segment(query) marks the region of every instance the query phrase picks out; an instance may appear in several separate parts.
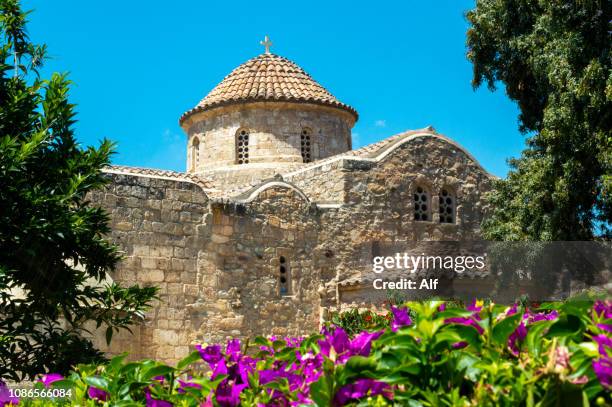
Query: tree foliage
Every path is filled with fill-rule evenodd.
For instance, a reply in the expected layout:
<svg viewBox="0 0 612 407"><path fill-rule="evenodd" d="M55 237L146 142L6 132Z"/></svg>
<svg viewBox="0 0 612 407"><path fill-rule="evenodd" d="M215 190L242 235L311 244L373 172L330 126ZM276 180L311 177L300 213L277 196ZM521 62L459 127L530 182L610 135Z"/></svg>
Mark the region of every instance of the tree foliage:
<svg viewBox="0 0 612 407"><path fill-rule="evenodd" d="M156 292L155 288L123 287L107 282L107 273L114 268L120 258L116 247L104 237L109 231L107 213L87 201L88 192L104 186L108 180L100 170L110 162L113 146L108 140L102 141L99 147L80 148L74 136L75 106L68 101L70 81L63 74L55 74L48 80L40 79L38 71L44 61L45 47L32 44L25 29L27 14L22 11L17 0L0 0L0 298L0 376L17 380L47 371L67 372L72 364L100 359L102 355L85 336L85 323L89 321L96 327L105 326L109 342L113 332L128 326L145 311Z"/></svg>
<svg viewBox="0 0 612 407"><path fill-rule="evenodd" d="M478 87L485 82L492 91L500 81L510 98L518 103L520 110L519 123L521 131L529 134L526 147L519 158L510 160L511 169L506 180L496 181L494 191L489 197L493 210L483 225L486 238L501 240L589 240L610 235L612 220L612 70L611 30L612 2L605 0L477 0L475 8L467 13L470 26L467 35L468 58L473 64L473 86Z"/></svg>

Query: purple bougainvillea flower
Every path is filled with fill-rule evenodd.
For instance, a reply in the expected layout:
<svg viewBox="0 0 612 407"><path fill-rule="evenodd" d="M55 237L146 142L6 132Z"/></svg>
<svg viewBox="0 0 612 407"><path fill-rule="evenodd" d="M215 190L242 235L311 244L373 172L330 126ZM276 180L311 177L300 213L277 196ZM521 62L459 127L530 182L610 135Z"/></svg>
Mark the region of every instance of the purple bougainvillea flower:
<svg viewBox="0 0 612 407"><path fill-rule="evenodd" d="M108 400L109 396L109 393L101 389L95 388L97 387L90 386L88 389L87 393L89 397L90 398L95 400L104 401Z"/></svg>
<svg viewBox="0 0 612 407"><path fill-rule="evenodd" d="M442 312L445 311L446 307L446 303L442 303L442 304L438 306L437 310L438 312Z"/></svg>
<svg viewBox="0 0 612 407"><path fill-rule="evenodd" d="M370 353L372 342L380 337L385 331L371 332L363 331L358 335L351 341L349 346L351 355L356 355L368 357Z"/></svg>
<svg viewBox="0 0 612 407"><path fill-rule="evenodd" d="M400 327L407 326L411 325L412 323L411 319L409 315L408 309L406 308L401 309L391 305L391 310L393 314L393 320L391 326L393 332L396 332Z"/></svg>
<svg viewBox="0 0 612 407"><path fill-rule="evenodd" d="M155 399L151 396L149 387L148 389L147 387L145 390L146 403L146 407L172 407L173 405L172 403L168 401Z"/></svg>
<svg viewBox="0 0 612 407"><path fill-rule="evenodd" d="M484 331L484 330L478 323L474 317L454 317L452 318L448 318L444 320L445 325L446 324L458 324L463 325L470 326L474 327L481 335Z"/></svg>
<svg viewBox="0 0 612 407"><path fill-rule="evenodd" d="M371 396L382 395L389 399L393 399L393 394L389 385L386 383L372 379L359 379L353 383L345 385L339 389L334 398L334 404L342 406L353 400L357 400L366 396Z"/></svg>
<svg viewBox="0 0 612 407"><path fill-rule="evenodd" d="M182 394L187 392L184 390L189 387L197 389L201 389L203 387L199 384L195 383L178 379L179 387L177 391Z"/></svg>
<svg viewBox="0 0 612 407"><path fill-rule="evenodd" d="M483 306L483 302L478 300L474 298L468 306L466 306L466 310L472 311L475 312L479 312L482 310Z"/></svg>
<svg viewBox="0 0 612 407"><path fill-rule="evenodd" d="M610 300L603 301L599 300L598 300L594 303L593 310L594 312L597 316L602 317L605 319L611 319L612 317L612 301Z"/></svg>
<svg viewBox="0 0 612 407"><path fill-rule="evenodd" d="M448 318L444 320L444 324L457 324L474 327L480 334L484 334L484 330L478 322L481 318L479 314L483 307L482 302L475 299L465 308L468 310L473 312L472 316L468 317L458 317Z"/></svg>
<svg viewBox="0 0 612 407"><path fill-rule="evenodd" d="M524 315L524 319L528 319L529 323L533 323L543 321L549 321L554 320L558 318L558 310L554 310L549 313L544 313L544 312L533 314L530 311Z"/></svg>
<svg viewBox="0 0 612 407"><path fill-rule="evenodd" d="M464 341L459 341L461 342L457 342L453 344L452 343L452 348L455 349L460 349L464 348L468 346L468 343Z"/></svg>
<svg viewBox="0 0 612 407"><path fill-rule="evenodd" d="M322 331L326 337L318 342L322 354L330 358L332 348L336 356L335 363L344 363L352 356L358 355L363 356L369 356L372 341L378 338L384 333L383 331L370 333L364 330L351 341L345 330L339 327L336 327L331 330L325 329ZM319 361L322 363L322 359Z"/></svg>
<svg viewBox="0 0 612 407"><path fill-rule="evenodd" d="M0 407L15 405L19 405L19 398L15 397L11 397L11 395L7 385L2 381L0 379Z"/></svg>
<svg viewBox="0 0 612 407"><path fill-rule="evenodd" d="M337 354L341 354L349 350L350 346L350 341L349 337L345 331L341 328L337 327L331 334L329 338L332 346Z"/></svg>
<svg viewBox="0 0 612 407"><path fill-rule="evenodd" d="M216 364L223 359L223 355L221 352L221 347L218 345L210 345L203 348L198 344L196 348L200 354L203 360L207 362L211 367Z"/></svg>
<svg viewBox="0 0 612 407"><path fill-rule="evenodd" d="M291 347L295 348L300 346L303 340L303 338L299 337L286 337L284 338L287 347Z"/></svg>
<svg viewBox="0 0 612 407"><path fill-rule="evenodd" d="M518 356L520 352L520 342L524 341L527 335L528 330L527 327L530 324L542 321L550 321L558 318L558 312L554 310L548 313L543 312L534 314L529 310L523 314L522 319L520 323L512 334L509 336L507 344L510 351L514 356ZM505 314L508 316L516 314L517 310L517 306L516 304Z"/></svg>
<svg viewBox="0 0 612 407"><path fill-rule="evenodd" d="M282 378L286 379L289 384L290 391L295 391L299 389L303 386L304 382L304 378L300 375L293 372L287 371L281 367L279 370L269 369L259 371L259 380L261 385L263 385L280 380ZM275 393L271 393L275 399L279 398L279 395Z"/></svg>
<svg viewBox="0 0 612 407"><path fill-rule="evenodd" d="M221 360L221 361L214 365L214 368L212 365L211 368L213 369L211 377L213 380L220 375L223 375L228 374L228 370L226 364L224 360Z"/></svg>
<svg viewBox="0 0 612 407"><path fill-rule="evenodd" d="M507 344L510 351L514 356L518 356L520 352L519 343L525 339L527 335L527 329L523 320L521 322L512 334L509 336Z"/></svg>
<svg viewBox="0 0 612 407"><path fill-rule="evenodd" d="M238 384L248 383L248 375L254 371L255 365L251 363L250 359L245 358L236 363L229 366L227 370L228 378Z"/></svg>
<svg viewBox="0 0 612 407"><path fill-rule="evenodd" d="M309 394L308 390L303 392L298 392L297 395L297 402L293 402L290 404L296 406L309 405L314 405L313 401L309 398Z"/></svg>
<svg viewBox="0 0 612 407"><path fill-rule="evenodd" d="M227 342L226 351L226 355L228 355L231 362L236 362L239 360L241 355L241 351L240 346L241 348L240 340L238 339L232 339Z"/></svg>
<svg viewBox="0 0 612 407"><path fill-rule="evenodd" d="M211 390L208 395L206 399L203 403L201 403L199 407L214 407L214 404L212 400L213 393Z"/></svg>
<svg viewBox="0 0 612 407"><path fill-rule="evenodd" d="M236 384L231 381L226 379L221 382L217 387L215 391L215 395L217 403L222 407L237 407L240 403L240 394L244 388L249 386L246 384Z"/></svg>
<svg viewBox="0 0 612 407"><path fill-rule="evenodd" d="M612 350L612 340L609 336L602 334L600 334L595 336L594 335L593 339L598 345L600 355L606 357L608 356L606 348L611 348Z"/></svg>
<svg viewBox="0 0 612 407"><path fill-rule="evenodd" d="M348 336L344 330L340 327L336 327L331 330L326 329L322 329L322 333L325 335L324 339L318 341L319 346L321 351L325 356L330 357L332 348L337 355L342 355L350 349L350 340Z"/></svg>
<svg viewBox="0 0 612 407"><path fill-rule="evenodd" d="M274 381L281 377L281 372L277 370L271 369L264 369L266 370L261 370L258 372L260 385L264 385L266 384Z"/></svg>
<svg viewBox="0 0 612 407"><path fill-rule="evenodd" d="M597 324L596 326L600 329L608 332L612 332L612 325L608 324Z"/></svg>
<svg viewBox="0 0 612 407"><path fill-rule="evenodd" d="M54 373L50 373L50 374L43 375L39 382L43 383L44 386L48 388L52 383L65 379L64 378L61 374Z"/></svg>
<svg viewBox="0 0 612 407"><path fill-rule="evenodd" d="M507 317L516 314L518 311L518 304L513 304L513 306L507 309L506 314Z"/></svg>
<svg viewBox="0 0 612 407"><path fill-rule="evenodd" d="M612 388L612 358L607 357L603 357L592 362L593 369L602 386L608 389Z"/></svg>
<svg viewBox="0 0 612 407"><path fill-rule="evenodd" d="M320 354L314 355L310 352L303 356L299 356L302 366L302 373L304 377L306 383L310 383L314 382L318 380L322 373L322 368L324 360L323 356Z"/></svg>

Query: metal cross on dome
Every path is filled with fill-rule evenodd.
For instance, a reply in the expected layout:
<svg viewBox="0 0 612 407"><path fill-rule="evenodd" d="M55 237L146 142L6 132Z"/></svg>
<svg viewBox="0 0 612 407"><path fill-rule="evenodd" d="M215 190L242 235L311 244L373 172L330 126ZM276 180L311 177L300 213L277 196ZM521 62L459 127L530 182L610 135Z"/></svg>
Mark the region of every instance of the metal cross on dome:
<svg viewBox="0 0 612 407"><path fill-rule="evenodd" d="M266 54L270 54L270 46L274 45L273 44L270 40L268 36L267 34L262 42L261 40L259 43L265 47L265 52Z"/></svg>

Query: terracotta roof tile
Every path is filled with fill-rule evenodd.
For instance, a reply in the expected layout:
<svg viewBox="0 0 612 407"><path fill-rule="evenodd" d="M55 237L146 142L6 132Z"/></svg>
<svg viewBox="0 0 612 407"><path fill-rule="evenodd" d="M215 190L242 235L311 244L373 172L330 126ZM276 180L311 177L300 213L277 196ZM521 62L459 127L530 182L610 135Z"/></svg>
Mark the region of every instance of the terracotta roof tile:
<svg viewBox="0 0 612 407"><path fill-rule="evenodd" d="M351 107L341 102L312 78L301 68L292 61L274 54L262 54L237 67L227 76L194 108L183 114L179 121L181 123L192 114L228 104L262 101L282 101L304 103L312 103L340 108L349 112L357 118L357 112Z"/></svg>
<svg viewBox="0 0 612 407"><path fill-rule="evenodd" d="M168 170L154 169L137 167L114 165L112 165L105 168L103 172L125 174L142 175L151 177L168 178L178 181L192 182L200 186L207 192L216 190L212 182L204 177L194 174L179 172Z"/></svg>

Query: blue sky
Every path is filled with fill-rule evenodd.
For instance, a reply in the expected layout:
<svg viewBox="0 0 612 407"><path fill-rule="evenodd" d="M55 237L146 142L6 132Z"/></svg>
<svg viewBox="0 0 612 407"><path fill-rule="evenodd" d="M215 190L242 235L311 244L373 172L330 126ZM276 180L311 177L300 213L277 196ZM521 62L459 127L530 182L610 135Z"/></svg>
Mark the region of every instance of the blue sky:
<svg viewBox="0 0 612 407"><path fill-rule="evenodd" d="M273 52L295 61L338 98L358 110L360 118L353 130L355 147L363 146L405 130L433 125L437 130L462 144L492 173L503 177L507 171L506 158L520 154L525 138L518 131L516 105L508 100L502 89L494 93L485 88L474 91L471 86L471 64L466 60L465 35L468 26L463 13L474 5L465 0L380 2L309 1L305 2L265 1L210 2L206 1L131 1L23 0L24 8L34 10L30 17L29 31L32 41L47 43L51 58L42 74L47 75L53 71L69 72L74 84L71 101L78 104L77 136L83 145L93 145L105 136L119 144L115 164L185 170L185 136L178 124L179 115L193 106L232 69L264 51L259 42L267 33L274 43Z"/></svg>

